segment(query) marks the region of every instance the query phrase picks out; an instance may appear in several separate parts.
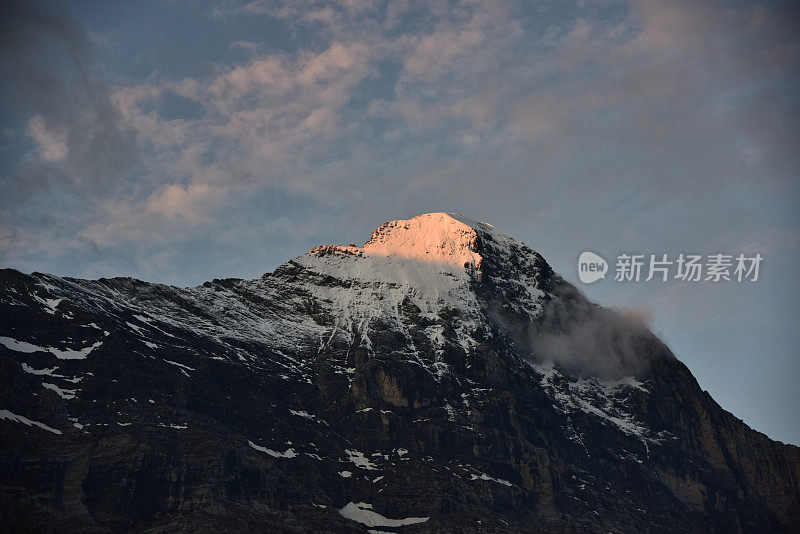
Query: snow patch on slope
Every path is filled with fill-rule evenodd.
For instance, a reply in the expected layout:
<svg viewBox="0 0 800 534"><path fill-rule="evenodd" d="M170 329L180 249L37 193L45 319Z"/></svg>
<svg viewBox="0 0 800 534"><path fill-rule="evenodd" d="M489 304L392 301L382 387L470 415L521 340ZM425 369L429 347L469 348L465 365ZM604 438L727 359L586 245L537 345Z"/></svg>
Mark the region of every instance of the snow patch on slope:
<svg viewBox="0 0 800 534"><path fill-rule="evenodd" d="M44 424L13 413L3 408L0 412L0 419L5 419L17 422L24 424L28 426L35 426L58 435L63 433L59 430L55 429Z"/></svg>
<svg viewBox="0 0 800 534"><path fill-rule="evenodd" d="M372 505L365 503L357 503L350 502L339 511L343 517L370 527L398 527L426 522L430 517L410 517L402 519L390 519L372 510Z"/></svg>
<svg viewBox="0 0 800 534"><path fill-rule="evenodd" d="M7 337L0 336L0 344L11 350L23 353L46 352L53 354L59 359L84 359L94 350L103 344L102 340L82 349L60 349L52 347L42 347L26 342Z"/></svg>
<svg viewBox="0 0 800 534"><path fill-rule="evenodd" d="M625 405L625 401L634 390L647 394L648 390L634 377L628 376L611 379L602 379L594 377L575 378L562 374L551 362L547 364L529 364L541 377L540 382L543 388L549 391L558 408L565 413L579 411L587 413L606 421L625 433L637 437L645 443L660 441L644 425L640 424Z"/></svg>
<svg viewBox="0 0 800 534"><path fill-rule="evenodd" d="M289 448L284 452L280 452L267 448L258 445L249 440L248 441L248 445L257 451L262 452L274 457L279 458L293 458L297 456L297 454L293 448Z"/></svg>

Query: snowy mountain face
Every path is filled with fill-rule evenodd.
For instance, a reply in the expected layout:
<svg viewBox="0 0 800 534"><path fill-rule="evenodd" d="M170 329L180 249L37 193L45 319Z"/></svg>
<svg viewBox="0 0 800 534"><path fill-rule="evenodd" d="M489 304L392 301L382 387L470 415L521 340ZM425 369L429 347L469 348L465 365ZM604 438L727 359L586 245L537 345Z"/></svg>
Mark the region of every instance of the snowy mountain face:
<svg viewBox="0 0 800 534"><path fill-rule="evenodd" d="M0 435L4 444L0 465L0 511L6 531L490 532L551 531L797 531L800 514L800 451L757 433L717 405L666 347L645 329L591 303L556 274L537 252L490 226L453 214L435 213L381 225L363 247L320 246L256 280L215 280L194 288L178 288L121 278L92 281L0 270Z"/></svg>

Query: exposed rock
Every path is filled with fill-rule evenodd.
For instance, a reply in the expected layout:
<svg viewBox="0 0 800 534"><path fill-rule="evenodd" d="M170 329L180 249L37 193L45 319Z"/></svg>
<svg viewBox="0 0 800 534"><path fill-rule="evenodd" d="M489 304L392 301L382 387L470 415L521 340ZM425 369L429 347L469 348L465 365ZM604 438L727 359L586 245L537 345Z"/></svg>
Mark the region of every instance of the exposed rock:
<svg viewBox="0 0 800 534"><path fill-rule="evenodd" d="M719 407L661 341L648 331L590 303L551 269L539 253L487 225L454 215L432 214L383 224L363 247L320 246L256 280L215 280L194 288L177 288L125 278L82 280L0 270L0 441L0 515L6 531L142 531L365 532L371 528L396 532L645 531L712 532L797 532L800 513L800 449L768 439Z"/></svg>

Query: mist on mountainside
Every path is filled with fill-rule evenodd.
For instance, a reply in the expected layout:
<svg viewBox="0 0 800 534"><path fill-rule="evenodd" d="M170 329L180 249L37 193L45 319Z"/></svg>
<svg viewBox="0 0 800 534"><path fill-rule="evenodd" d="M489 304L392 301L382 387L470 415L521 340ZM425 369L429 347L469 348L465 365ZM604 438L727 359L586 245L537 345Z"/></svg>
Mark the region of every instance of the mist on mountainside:
<svg viewBox="0 0 800 534"><path fill-rule="evenodd" d="M500 311L500 306L490 306L489 317L504 330L510 334L523 357L533 364L552 364L562 370L578 376L593 376L604 379L638 375L646 370L653 355L652 347L655 337L647 327L647 314L636 310L618 310L602 307L590 302L574 287L565 283L557 288L556 298L545 299L542 303L543 309L538 318L528 323Z"/></svg>

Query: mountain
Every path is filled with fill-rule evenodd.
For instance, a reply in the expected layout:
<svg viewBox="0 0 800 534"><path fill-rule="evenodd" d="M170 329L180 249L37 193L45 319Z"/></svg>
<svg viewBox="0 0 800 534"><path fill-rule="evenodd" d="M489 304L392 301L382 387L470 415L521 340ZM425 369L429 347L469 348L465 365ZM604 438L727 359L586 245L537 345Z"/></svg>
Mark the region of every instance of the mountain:
<svg viewBox="0 0 800 534"><path fill-rule="evenodd" d="M665 345L643 326L590 302L529 247L490 226L453 214L436 213L382 224L364 246L320 246L256 280L223 279L184 289L127 278L86 280L0 270L0 518L0 529L16 532L125 532L230 531L253 532L736 532L799 532L800 524L800 448L769 440L720 407Z"/></svg>

